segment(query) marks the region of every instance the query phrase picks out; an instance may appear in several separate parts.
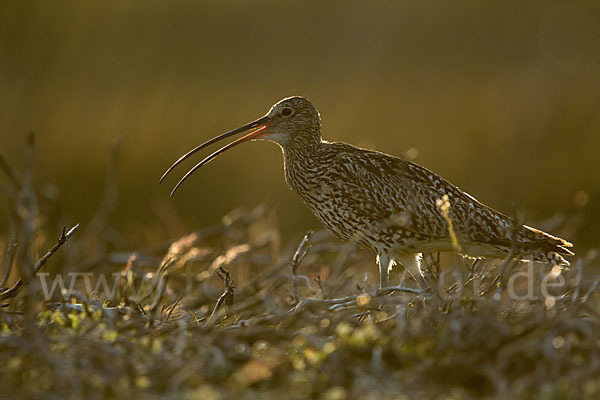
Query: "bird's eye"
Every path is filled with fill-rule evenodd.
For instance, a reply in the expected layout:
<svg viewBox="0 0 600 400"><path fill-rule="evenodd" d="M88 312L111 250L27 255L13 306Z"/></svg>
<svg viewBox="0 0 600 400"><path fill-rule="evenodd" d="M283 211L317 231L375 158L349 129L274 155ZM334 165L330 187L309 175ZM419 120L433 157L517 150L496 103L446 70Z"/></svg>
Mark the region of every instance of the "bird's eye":
<svg viewBox="0 0 600 400"><path fill-rule="evenodd" d="M292 113L292 109L290 108L283 108L281 112L282 115L286 117L291 115Z"/></svg>

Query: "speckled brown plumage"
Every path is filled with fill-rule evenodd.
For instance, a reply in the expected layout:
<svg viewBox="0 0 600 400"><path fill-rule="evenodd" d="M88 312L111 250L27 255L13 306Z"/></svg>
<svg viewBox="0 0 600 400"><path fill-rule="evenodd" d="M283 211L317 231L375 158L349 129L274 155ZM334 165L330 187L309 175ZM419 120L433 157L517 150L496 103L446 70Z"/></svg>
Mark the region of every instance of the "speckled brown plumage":
<svg viewBox="0 0 600 400"><path fill-rule="evenodd" d="M387 271L397 260L414 275L418 275L420 254L458 250L464 255L474 257L504 258L513 250L514 257L565 266L569 264L562 255L571 255L571 244L562 239L523 225L515 229L511 218L481 203L455 186L422 166L400 158L338 142L332 143L322 140L320 115L310 101L302 97L292 97L279 101L260 122L264 132L248 135L247 140L260 139L276 142L283 150L286 182L325 226L338 237L377 251L382 286L387 285ZM446 218L442 212L439 202L443 197L448 206ZM450 221L459 246L452 242L447 216ZM220 150L198 164L203 165L218 155Z"/></svg>

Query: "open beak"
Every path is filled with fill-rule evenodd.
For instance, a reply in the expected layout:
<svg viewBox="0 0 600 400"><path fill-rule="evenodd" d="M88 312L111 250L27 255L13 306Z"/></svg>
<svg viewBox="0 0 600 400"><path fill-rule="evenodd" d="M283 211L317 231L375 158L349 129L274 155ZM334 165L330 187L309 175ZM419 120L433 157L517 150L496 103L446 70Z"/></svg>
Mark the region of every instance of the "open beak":
<svg viewBox="0 0 600 400"><path fill-rule="evenodd" d="M253 131L223 147L206 157L186 173L179 181L171 192L170 196L172 196L182 183L193 173L198 169L229 149L243 142L260 137L268 133L267 131L269 123L269 117L265 116L257 120L244 125L238 128L217 136L205 142L191 150L182 156L174 163L170 166L160 179L160 184L164 180L169 173L179 164L197 152L207 147L212 144L234 135L253 129Z"/></svg>

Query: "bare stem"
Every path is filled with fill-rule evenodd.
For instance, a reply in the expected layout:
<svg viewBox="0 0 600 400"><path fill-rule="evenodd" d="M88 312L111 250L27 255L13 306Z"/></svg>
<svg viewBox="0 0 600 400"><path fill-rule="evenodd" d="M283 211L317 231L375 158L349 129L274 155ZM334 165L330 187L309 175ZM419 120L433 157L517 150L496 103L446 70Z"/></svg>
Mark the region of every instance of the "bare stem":
<svg viewBox="0 0 600 400"><path fill-rule="evenodd" d="M75 232L79 226L79 224L75 224L67 233L64 227L62 233L57 242L35 265L33 271L34 274L38 272L45 264L51 256L57 252L59 248L63 246ZM13 285L14 286L0 294L0 301L15 297L19 289L26 283L23 276Z"/></svg>
<svg viewBox="0 0 600 400"><path fill-rule="evenodd" d="M0 288L4 288L9 278L16 252L15 251L17 247L14 237L11 237L8 242L6 252L5 254L4 271L2 278L0 282Z"/></svg>
<svg viewBox="0 0 600 400"><path fill-rule="evenodd" d="M214 308L206 323L209 324L212 320L215 315L224 303L227 307L233 303L234 295L234 287L230 272L226 268L221 267L217 270L217 274L223 281L225 286L225 290L220 296L216 303Z"/></svg>
<svg viewBox="0 0 600 400"><path fill-rule="evenodd" d="M299 297L299 293L297 279L297 269L299 265L302 261L308 252L309 248L305 248L310 238L314 231L308 231L300 243L295 252L291 260L292 271L293 275L294 297L296 304L300 301Z"/></svg>

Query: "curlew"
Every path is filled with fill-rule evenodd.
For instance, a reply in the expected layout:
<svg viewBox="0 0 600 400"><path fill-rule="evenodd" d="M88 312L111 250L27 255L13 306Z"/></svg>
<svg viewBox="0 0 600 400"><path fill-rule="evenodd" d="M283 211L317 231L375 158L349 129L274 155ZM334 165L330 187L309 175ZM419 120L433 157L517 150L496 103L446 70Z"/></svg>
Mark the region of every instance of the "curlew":
<svg viewBox="0 0 600 400"><path fill-rule="evenodd" d="M503 258L510 256L517 260L529 260L561 266L570 265L563 256L574 254L568 249L572 244L560 238L530 227L516 223L513 219L479 202L473 197L429 170L408 160L338 142L327 142L321 138L321 119L318 111L308 99L298 96L284 99L273 105L266 115L243 126L215 137L196 147L178 159L161 177L161 182L177 165L197 152L225 138L248 131L252 131L211 154L195 165L176 185L170 195L195 171L232 147L250 140L264 140L276 143L283 152L285 180L289 186L303 201L322 224L338 237L376 251L380 277L379 288L388 287L388 274L394 264L401 264L422 286L426 285L420 266L423 253L455 251L472 258Z"/></svg>

